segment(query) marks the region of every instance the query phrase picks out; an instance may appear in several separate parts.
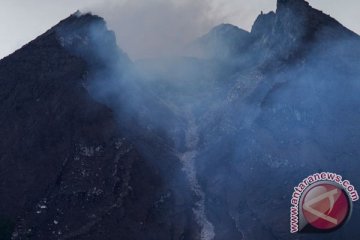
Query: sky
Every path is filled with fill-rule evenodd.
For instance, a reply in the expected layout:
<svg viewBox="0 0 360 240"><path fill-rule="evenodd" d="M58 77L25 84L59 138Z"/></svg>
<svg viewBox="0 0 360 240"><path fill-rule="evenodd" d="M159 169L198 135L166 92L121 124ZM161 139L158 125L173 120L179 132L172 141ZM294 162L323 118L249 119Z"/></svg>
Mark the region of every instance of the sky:
<svg viewBox="0 0 360 240"><path fill-rule="evenodd" d="M118 44L133 59L138 59L159 56L165 56L178 53L180 46L184 45L209 31L214 26L221 23L230 23L249 31L254 21L261 11L267 12L275 9L276 0L147 0L22 0L0 0L0 58L6 56L41 34L77 10L84 12L90 11L105 18L110 29L116 32ZM310 4L335 18L347 27L360 34L360 16L358 12L360 5L360 0L346 0L342 1L336 0L308 0Z"/></svg>

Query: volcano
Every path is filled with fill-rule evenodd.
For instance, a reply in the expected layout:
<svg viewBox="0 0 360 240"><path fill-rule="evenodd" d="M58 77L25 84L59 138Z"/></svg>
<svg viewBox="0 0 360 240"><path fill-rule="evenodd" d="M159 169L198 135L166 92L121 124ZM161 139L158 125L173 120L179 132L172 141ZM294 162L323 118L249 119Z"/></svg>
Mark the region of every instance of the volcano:
<svg viewBox="0 0 360 240"><path fill-rule="evenodd" d="M178 57L133 61L116 43L115 34L107 28L105 20L93 14L76 12L15 52L0 61L0 137L0 239L87 239L158 240L179 239L219 240L248 239L314 239L313 235L294 235L289 233L289 207L292 191L301 179L315 172L336 172L351 180L355 186L360 186L358 158L360 138L360 37L330 16L313 8L304 0L277 0L277 11L258 15L250 33L230 24L219 25L191 44L203 54L197 57ZM316 239L356 239L360 234L360 230L357 226L360 220L359 208L355 203L351 220L339 230L327 235L316 235Z"/></svg>

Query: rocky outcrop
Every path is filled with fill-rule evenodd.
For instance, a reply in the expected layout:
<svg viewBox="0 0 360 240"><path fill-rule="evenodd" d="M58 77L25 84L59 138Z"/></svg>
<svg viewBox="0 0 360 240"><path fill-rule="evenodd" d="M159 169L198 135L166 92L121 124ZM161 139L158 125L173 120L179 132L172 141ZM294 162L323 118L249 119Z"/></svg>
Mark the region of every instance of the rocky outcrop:
<svg viewBox="0 0 360 240"><path fill-rule="evenodd" d="M346 28L333 18L316 9L312 8L309 3L303 0L278 0L276 13L272 12L259 15L254 24L251 32L258 40L257 47L265 51L268 59L278 58L282 61L296 61L300 58L304 57L318 42L328 42L343 38L355 37L357 35Z"/></svg>

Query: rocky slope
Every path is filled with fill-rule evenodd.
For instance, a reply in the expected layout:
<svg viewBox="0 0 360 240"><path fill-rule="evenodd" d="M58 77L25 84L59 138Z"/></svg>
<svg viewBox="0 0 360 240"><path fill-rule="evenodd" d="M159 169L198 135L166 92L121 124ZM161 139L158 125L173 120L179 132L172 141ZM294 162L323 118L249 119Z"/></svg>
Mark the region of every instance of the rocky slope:
<svg viewBox="0 0 360 240"><path fill-rule="evenodd" d="M305 1L279 1L276 12L260 15L256 21L250 34L254 41L247 48L249 52L239 55L238 67L228 79L233 79L233 87L222 104L200 119L202 130L202 151L199 155L198 163L199 175L203 177L203 184L208 200L209 218L215 226L215 232L231 224L221 224L233 219L238 230L243 233L244 239L313 239L314 236L301 235L297 236L288 234L289 194L300 179L314 172L325 171L339 172L359 186L357 159L359 155L357 144L360 139L360 130L358 126L360 98L357 93L359 89L359 63L360 37L344 27L334 19L313 8ZM359 220L358 206L356 204L351 221L346 226L337 232L324 236L318 235L315 239L352 239L359 234L355 227ZM252 68L242 68L242 57L248 59L248 55L254 56Z"/></svg>
<svg viewBox="0 0 360 240"><path fill-rule="evenodd" d="M0 142L0 239L190 239L213 240L246 239L314 239L313 235L289 235L289 207L293 187L307 175L320 171L333 171L341 174L356 186L360 186L357 160L360 156L358 145L360 141L359 71L360 37L329 16L313 8L304 0L278 0L277 11L259 15L250 33L228 24L220 25L195 43L205 52L206 59L184 57L133 62L117 47L114 34L108 30L102 18L89 14L74 14L16 52L0 61L0 110L0 134L4 140ZM351 221L338 231L328 235L316 235L316 239L355 239L360 234L356 225L360 220L359 207L355 205Z"/></svg>
<svg viewBox="0 0 360 240"><path fill-rule="evenodd" d="M1 239L41 239L105 239L159 239L168 239L170 235L176 238L191 236L196 232L189 219L191 208L184 199L190 198L183 184L176 188L171 185L181 183L184 178L177 159L172 152L172 145L163 134L147 129L136 120L125 114L115 113L100 101L104 99L90 95L91 89L90 78L114 64L121 66L118 70L119 75L123 74L122 69L131 64L130 60L117 48L113 33L107 30L103 19L89 14L84 15L74 14L50 30L0 62L1 101L0 134L3 140L0 144L1 162L0 190L2 198L0 202L1 222ZM178 176L175 181L168 176ZM102 84L107 84L104 77Z"/></svg>

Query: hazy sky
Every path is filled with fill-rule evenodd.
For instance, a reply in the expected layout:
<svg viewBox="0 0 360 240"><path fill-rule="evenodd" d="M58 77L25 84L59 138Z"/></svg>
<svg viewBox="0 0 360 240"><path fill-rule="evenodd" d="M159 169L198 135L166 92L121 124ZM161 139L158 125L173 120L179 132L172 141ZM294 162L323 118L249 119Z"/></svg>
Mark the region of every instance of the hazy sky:
<svg viewBox="0 0 360 240"><path fill-rule="evenodd" d="M261 11L267 12L271 10L275 10L276 0L149 0L26 0L0 0L0 58L4 57L36 37L78 9L82 11L91 11L104 17L107 21L110 29L114 30L117 35L119 46L123 49L133 58L151 57L157 55L166 55L178 51L177 47L184 44L205 33L213 26L223 22L231 23L249 31L254 20ZM347 27L360 34L360 17L358 13L360 6L360 0L309 0L311 5L336 18Z"/></svg>

